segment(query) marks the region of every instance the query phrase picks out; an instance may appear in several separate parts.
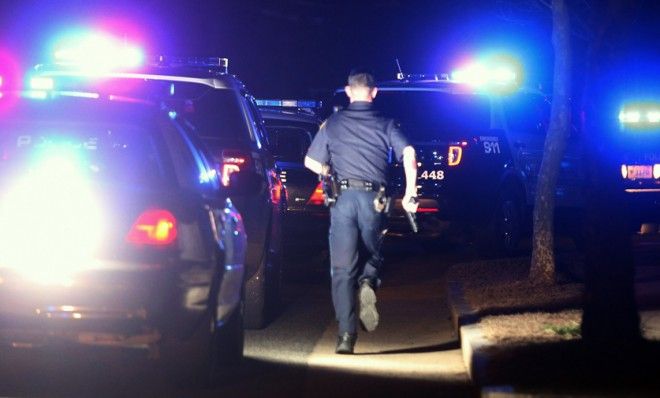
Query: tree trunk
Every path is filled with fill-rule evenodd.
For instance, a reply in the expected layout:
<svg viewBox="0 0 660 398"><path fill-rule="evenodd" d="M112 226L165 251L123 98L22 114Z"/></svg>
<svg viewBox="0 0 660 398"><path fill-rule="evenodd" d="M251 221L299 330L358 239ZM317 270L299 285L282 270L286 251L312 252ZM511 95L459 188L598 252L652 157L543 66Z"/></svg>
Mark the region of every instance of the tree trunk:
<svg viewBox="0 0 660 398"><path fill-rule="evenodd" d="M570 127L571 56L570 35L570 27L568 11L564 0L552 0L553 28L552 39L555 58L554 65L553 88L553 94L550 123L545 140L543 158L538 177L535 202L533 214L533 246L530 278L533 282L548 284L555 282L554 231L554 212L556 188L560 165L563 156Z"/></svg>
<svg viewBox="0 0 660 398"><path fill-rule="evenodd" d="M586 142L585 155L588 176L587 181L585 287L585 301L581 327L584 341L597 348L606 346L624 349L626 343L637 343L641 338L639 319L634 294L634 261L631 240L631 229L628 224L629 217L628 202L621 180L619 159L612 155L620 152L615 150L622 139L616 125L611 120L617 118L603 115L602 109L611 109L608 104L622 98L611 98L611 73L618 61L628 56L624 38L628 30L635 29L635 22L629 11L630 3L625 0L609 0L594 22L595 37L590 44L587 72L588 79L585 86L583 111L585 115L585 126L582 131ZM612 47L611 43L617 43L618 47Z"/></svg>

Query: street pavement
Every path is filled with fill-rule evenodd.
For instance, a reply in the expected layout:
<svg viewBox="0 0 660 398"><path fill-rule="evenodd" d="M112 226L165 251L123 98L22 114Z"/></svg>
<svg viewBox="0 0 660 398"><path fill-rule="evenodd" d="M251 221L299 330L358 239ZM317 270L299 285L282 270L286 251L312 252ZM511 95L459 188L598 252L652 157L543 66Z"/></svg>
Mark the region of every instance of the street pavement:
<svg viewBox="0 0 660 398"><path fill-rule="evenodd" d="M329 269L309 253L301 253L288 259L293 271L288 273L284 291L283 305L276 319L265 329L246 332L245 360L241 369L223 380L222 385L212 390L192 390L176 386L152 369L149 362L130 353L73 349L18 353L15 357L1 359L0 371L0 396L100 396L207 397L225 395L245 397L259 396L316 397L390 396L406 394L417 396L473 396L477 394L470 382L463 363L457 337L453 332L447 301L445 273L452 264L474 259L469 248L452 248L429 252L416 245L400 241L391 241L387 246L387 259L382 288L378 292L378 306L381 316L379 328L372 334L360 333L354 356L341 356L334 354L336 327L330 296Z"/></svg>

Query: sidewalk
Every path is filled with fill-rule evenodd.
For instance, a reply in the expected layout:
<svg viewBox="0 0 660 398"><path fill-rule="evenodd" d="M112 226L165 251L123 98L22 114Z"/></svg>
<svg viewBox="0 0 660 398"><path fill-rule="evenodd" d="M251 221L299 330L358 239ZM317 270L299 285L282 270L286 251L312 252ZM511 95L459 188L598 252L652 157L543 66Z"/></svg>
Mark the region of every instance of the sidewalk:
<svg viewBox="0 0 660 398"><path fill-rule="evenodd" d="M606 391L628 395L631 385L643 396L660 387L660 307L660 268L643 270L652 277L643 277L636 285L636 296L641 309L640 314L646 344L623 347L586 348L579 336L581 294L577 285L566 283L562 287L563 293L552 299L543 294L538 297L523 297L521 305L485 306L479 309L479 300L470 295L475 291L487 298L494 294L505 294L501 288L505 284L523 284L524 267L529 260L523 258L468 264L456 264L448 291L453 323L460 338L464 363L473 382L479 386L510 385L522 388L529 386L540 387L554 391L558 389L582 392ZM492 323L511 328L493 336ZM538 331L531 331L530 318L541 326ZM488 279L492 279L492 285L487 287ZM561 320L553 324L553 317Z"/></svg>

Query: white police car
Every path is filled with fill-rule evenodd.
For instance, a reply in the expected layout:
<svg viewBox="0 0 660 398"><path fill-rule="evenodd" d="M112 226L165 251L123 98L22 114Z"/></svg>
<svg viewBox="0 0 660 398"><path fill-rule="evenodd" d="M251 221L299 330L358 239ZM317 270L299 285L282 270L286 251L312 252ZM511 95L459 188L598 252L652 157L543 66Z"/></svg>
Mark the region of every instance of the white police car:
<svg viewBox="0 0 660 398"><path fill-rule="evenodd" d="M620 155L621 167L621 176L626 194L631 205L630 208L633 228L638 232L644 235L658 235L660 222L660 103L655 100L634 100L623 104L618 115L622 143L617 151Z"/></svg>
<svg viewBox="0 0 660 398"><path fill-rule="evenodd" d="M224 58L195 58L157 57L150 61L141 49L104 34L96 34L68 39L55 51L53 64L38 65L32 80L33 87L46 90L89 91L110 94L119 99L125 96L143 98L161 102L171 110L171 117L180 119L200 136L214 157L222 185L226 188L243 217L248 240L246 264L246 295L245 326L252 328L264 327L278 305L282 266L280 220L284 207L282 185L276 171L264 125L253 98L239 79L228 73L228 60Z"/></svg>

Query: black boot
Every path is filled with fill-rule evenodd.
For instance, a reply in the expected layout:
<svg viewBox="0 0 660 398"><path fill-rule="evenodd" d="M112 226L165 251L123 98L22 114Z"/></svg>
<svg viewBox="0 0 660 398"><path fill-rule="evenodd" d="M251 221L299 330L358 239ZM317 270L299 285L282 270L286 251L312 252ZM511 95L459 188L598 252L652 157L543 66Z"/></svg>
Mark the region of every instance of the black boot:
<svg viewBox="0 0 660 398"><path fill-rule="evenodd" d="M338 336L336 348L335 352L338 354L353 354L355 344L357 339L357 335L346 332Z"/></svg>

